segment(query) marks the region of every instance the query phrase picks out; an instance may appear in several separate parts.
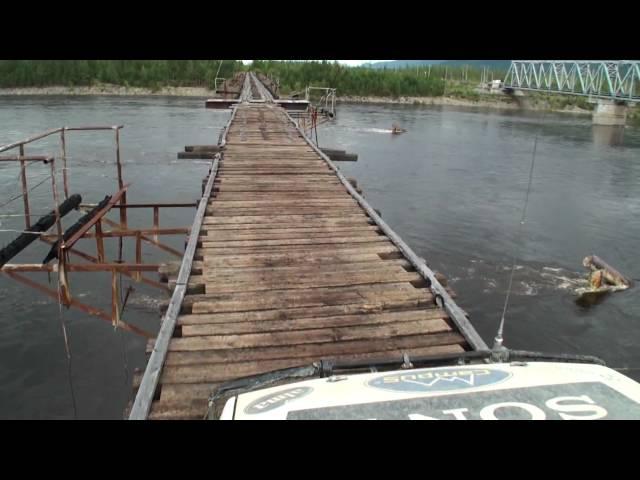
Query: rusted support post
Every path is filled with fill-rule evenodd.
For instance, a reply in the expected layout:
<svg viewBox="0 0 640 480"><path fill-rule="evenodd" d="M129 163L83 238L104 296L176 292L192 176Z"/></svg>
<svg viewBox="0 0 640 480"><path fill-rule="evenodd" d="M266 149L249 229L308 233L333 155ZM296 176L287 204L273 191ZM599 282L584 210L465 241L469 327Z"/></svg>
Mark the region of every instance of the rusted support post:
<svg viewBox="0 0 640 480"><path fill-rule="evenodd" d="M24 160L20 160L21 172L22 189L23 193L23 199L25 215L25 220L26 230L29 230L31 225L30 222L30 211L28 197L28 191L26 173L26 165ZM24 145L20 145L20 156L24 158Z"/></svg>
<svg viewBox="0 0 640 480"><path fill-rule="evenodd" d="M159 207L154 205L153 210L153 228L157 230L158 228L159 230ZM154 241L158 242L159 240L158 235L154 233L153 237Z"/></svg>
<svg viewBox="0 0 640 480"><path fill-rule="evenodd" d="M116 156L118 180L119 189L122 190L124 185L122 175L122 168L120 152L119 129L118 127L114 127L115 131L116 151ZM127 229L127 208L120 208L120 227L123 231ZM119 237L118 261L122 262L123 246L123 239ZM120 205L126 205L126 191L122 196L120 200Z"/></svg>
<svg viewBox="0 0 640 480"><path fill-rule="evenodd" d="M51 158L50 164L52 184L52 188L54 203L54 210L55 214L56 224L58 235L58 239L61 247L64 243L63 238L63 233L59 208L59 204L57 187L56 183L55 170L55 160Z"/></svg>
<svg viewBox="0 0 640 480"><path fill-rule="evenodd" d="M142 236L139 230L136 234L136 264L142 264ZM137 282L141 281L141 272L137 271L134 275Z"/></svg>
<svg viewBox="0 0 640 480"><path fill-rule="evenodd" d="M59 255L58 262L58 268L59 290L60 288L59 297L59 302L68 307L72 304L73 299L72 298L68 281L66 265L68 262L68 257L67 252L63 251L61 255Z"/></svg>
<svg viewBox="0 0 640 480"><path fill-rule="evenodd" d="M61 150L63 166L63 182L65 198L66 200L69 196L67 169L66 146L65 135L65 131L66 127L63 127L61 131Z"/></svg>
<svg viewBox="0 0 640 480"><path fill-rule="evenodd" d="M103 235L101 223L102 225L102 222L100 219L95 225L98 260L101 264L105 262L104 247Z"/></svg>
<svg viewBox="0 0 640 480"><path fill-rule="evenodd" d="M112 314L111 318L114 328L118 328L120 321L120 308L119 285L119 280L117 271L114 269L112 269Z"/></svg>

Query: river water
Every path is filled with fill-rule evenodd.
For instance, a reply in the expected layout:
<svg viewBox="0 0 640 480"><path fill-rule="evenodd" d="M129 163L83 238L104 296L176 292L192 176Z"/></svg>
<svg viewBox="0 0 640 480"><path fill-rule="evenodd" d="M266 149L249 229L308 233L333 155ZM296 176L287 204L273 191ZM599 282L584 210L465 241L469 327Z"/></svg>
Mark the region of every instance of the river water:
<svg viewBox="0 0 640 480"><path fill-rule="evenodd" d="M321 126L317 136L321 147L338 148L359 154L359 162L339 164L344 174L357 179L368 201L382 213L382 217L433 269L444 272L476 329L490 346L498 327L514 255L516 268L506 320L505 343L509 348L597 355L616 368L640 368L640 305L634 289L611 295L589 308L575 303L575 289L584 285L583 257L597 254L632 279L640 277L640 257L635 253L640 232L640 129L627 127L622 133L591 125L589 116L453 107L340 105L336 122ZM131 395L132 369L145 367L144 340L134 334L115 332L109 323L74 310L59 309L54 300L0 275L0 419L120 418ZM0 144L9 143L47 129L63 126L124 124L121 139L125 181L130 183L128 203L197 201L207 162L176 160L176 153L188 144L215 144L229 112L206 110L202 98L27 97L0 97ZM67 134L70 192L82 194L84 203L96 203L117 190L113 132L78 132ZM19 168L4 163L0 167L0 246L12 241L23 224L21 199L2 205L20 193ZM159 328L158 302L167 297L147 285L135 284L122 319L153 332ZM71 291L78 300L110 311L110 276L103 274L72 274ZM32 214L43 214L51 209L51 189L46 168L35 163L27 168L31 186L43 181L30 195ZM160 227L190 226L195 208L161 211ZM26 154L59 154L59 139L51 137L27 147ZM40 263L49 249L36 242L14 261ZM532 183L525 224L519 229L536 137L537 142ZM132 212L129 223L151 228L151 210ZM147 263L170 258L147 244L142 251ZM56 276L37 273L26 275L56 290ZM67 359L60 320L66 323L72 360ZM409 131L396 137L388 131L395 122ZM134 259L135 244L125 242L125 258ZM174 237L166 242L179 249L184 245L184 238ZM91 240L81 240L87 252L96 252ZM115 241L108 241L107 254L115 255ZM624 372L640 381L640 369ZM65 222L66 227L79 216L74 211Z"/></svg>

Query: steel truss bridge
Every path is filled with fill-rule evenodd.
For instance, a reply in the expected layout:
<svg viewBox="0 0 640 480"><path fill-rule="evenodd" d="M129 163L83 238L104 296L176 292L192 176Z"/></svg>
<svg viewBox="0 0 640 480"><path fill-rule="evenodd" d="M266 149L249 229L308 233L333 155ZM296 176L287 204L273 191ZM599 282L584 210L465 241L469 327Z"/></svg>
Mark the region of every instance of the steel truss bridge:
<svg viewBox="0 0 640 480"><path fill-rule="evenodd" d="M623 60L619 61L572 61L568 60L548 61L525 61L513 60L504 81L505 88L575 95L592 97L594 99L605 99L629 102L640 102L640 61Z"/></svg>

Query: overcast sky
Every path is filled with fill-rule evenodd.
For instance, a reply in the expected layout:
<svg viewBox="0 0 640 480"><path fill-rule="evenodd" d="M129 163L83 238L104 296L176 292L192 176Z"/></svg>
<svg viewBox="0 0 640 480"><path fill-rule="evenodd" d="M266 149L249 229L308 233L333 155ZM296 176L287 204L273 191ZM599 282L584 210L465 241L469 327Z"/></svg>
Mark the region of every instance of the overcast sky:
<svg viewBox="0 0 640 480"><path fill-rule="evenodd" d="M339 63L346 64L346 65L355 66L360 65L364 63L370 63L384 61L390 61L388 60L338 60ZM252 62L252 60L243 60L243 63L247 64ZM333 62L335 60L329 60Z"/></svg>

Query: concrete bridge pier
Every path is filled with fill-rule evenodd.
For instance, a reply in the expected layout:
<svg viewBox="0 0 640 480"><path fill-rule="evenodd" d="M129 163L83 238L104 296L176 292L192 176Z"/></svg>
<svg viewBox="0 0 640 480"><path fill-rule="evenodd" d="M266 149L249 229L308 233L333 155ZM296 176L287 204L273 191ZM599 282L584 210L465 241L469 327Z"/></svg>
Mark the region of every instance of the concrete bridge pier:
<svg viewBox="0 0 640 480"><path fill-rule="evenodd" d="M597 99L596 106L592 119L593 125L614 126L624 126L626 123L626 119L629 107L624 101L601 99Z"/></svg>

